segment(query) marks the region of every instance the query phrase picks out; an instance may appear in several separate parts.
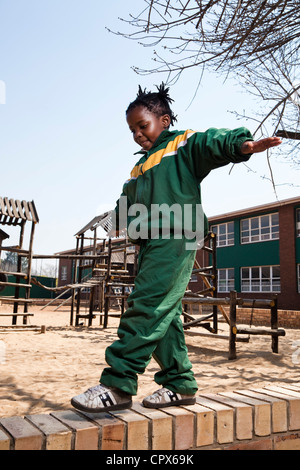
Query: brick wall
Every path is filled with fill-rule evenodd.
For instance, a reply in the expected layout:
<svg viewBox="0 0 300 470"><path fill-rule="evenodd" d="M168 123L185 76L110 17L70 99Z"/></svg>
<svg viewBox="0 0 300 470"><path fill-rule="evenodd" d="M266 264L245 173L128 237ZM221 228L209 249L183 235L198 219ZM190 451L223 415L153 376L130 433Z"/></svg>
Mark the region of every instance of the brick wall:
<svg viewBox="0 0 300 470"><path fill-rule="evenodd" d="M256 309L244 308L237 308L237 324L245 323L248 325L252 324L258 326L270 326L271 317L270 310L264 309ZM283 328L287 328L300 329L300 311L288 310L278 310L278 321L279 327Z"/></svg>
<svg viewBox="0 0 300 470"><path fill-rule="evenodd" d="M258 389L240 390L215 394L201 394L197 399L197 404L191 406L171 407L161 410L147 409L135 402L132 409L100 414L82 413L72 410L53 411L49 414L42 414L4 418L0 419L0 450L96 450L117 451L124 450L133 451L137 450L168 451L229 449L250 450L300 450L300 383L293 384L279 384Z"/></svg>
<svg viewBox="0 0 300 470"><path fill-rule="evenodd" d="M280 298L280 304L285 306L283 307L287 309L292 309L299 305L300 300L300 296L298 292L297 283L296 254L295 239L296 241L295 218L295 210L294 205L284 205L279 208L280 241L280 259L281 293L278 297Z"/></svg>
<svg viewBox="0 0 300 470"><path fill-rule="evenodd" d="M237 324L243 324L257 326L266 326L270 327L271 318L270 309L265 309L261 308L257 309L245 308L237 307ZM300 329L300 310L282 310L278 309L278 323L280 328L285 328ZM200 304L191 304L186 306L185 311L191 315L196 315L203 314L211 312L212 308L210 307L201 306ZM229 317L229 307L224 306L224 310L226 311ZM217 321L225 321L220 314Z"/></svg>

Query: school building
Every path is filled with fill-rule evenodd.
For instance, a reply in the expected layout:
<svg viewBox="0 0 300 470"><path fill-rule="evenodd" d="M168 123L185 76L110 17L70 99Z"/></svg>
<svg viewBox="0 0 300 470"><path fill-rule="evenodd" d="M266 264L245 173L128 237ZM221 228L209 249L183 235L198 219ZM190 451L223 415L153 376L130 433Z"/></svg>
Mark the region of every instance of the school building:
<svg viewBox="0 0 300 470"><path fill-rule="evenodd" d="M272 298L276 295L278 299L278 308L284 310L300 310L300 197L288 199L215 216L209 218L210 230L217 234L217 245L218 297L228 297L231 290L237 290L239 297L250 299ZM74 266L74 262L68 259L60 259L58 286L72 283L72 277ZM200 249L197 254L198 263L202 266L206 266L210 264L207 258L207 253ZM188 287L193 291L201 290L199 278L194 274ZM63 255L75 254L75 249L59 253ZM129 260L129 267L133 267L133 261ZM83 251L90 255L88 247Z"/></svg>
<svg viewBox="0 0 300 470"><path fill-rule="evenodd" d="M275 294L278 299L278 308L286 310L300 310L300 197L296 197L220 215L209 218L210 230L217 234L217 239L218 297L227 296L231 290L236 290L241 298L272 298Z"/></svg>

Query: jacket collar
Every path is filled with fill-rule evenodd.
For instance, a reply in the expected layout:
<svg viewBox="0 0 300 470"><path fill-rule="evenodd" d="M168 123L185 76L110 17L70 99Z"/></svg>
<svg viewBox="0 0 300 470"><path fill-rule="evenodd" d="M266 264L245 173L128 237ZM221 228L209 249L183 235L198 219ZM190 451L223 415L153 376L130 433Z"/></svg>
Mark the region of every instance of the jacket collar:
<svg viewBox="0 0 300 470"><path fill-rule="evenodd" d="M169 137L175 133L177 132L175 131L164 130L159 136L153 145L149 152L152 152L152 150L159 146L163 141L168 139ZM148 153L148 152L144 150L140 150L140 151L134 153L134 155L140 154L145 155L149 154Z"/></svg>

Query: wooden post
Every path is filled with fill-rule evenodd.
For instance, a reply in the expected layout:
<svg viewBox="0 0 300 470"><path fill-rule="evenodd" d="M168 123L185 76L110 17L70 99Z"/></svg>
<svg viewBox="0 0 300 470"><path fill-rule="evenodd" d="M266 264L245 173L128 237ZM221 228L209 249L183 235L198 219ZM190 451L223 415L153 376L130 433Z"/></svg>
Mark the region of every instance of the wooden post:
<svg viewBox="0 0 300 470"><path fill-rule="evenodd" d="M212 284L214 288L213 291L213 297L217 297L217 270L216 249L216 237L215 233L211 232L212 246L212 264L213 268L212 270L213 280ZM213 325L214 333L218 333L218 319L217 317L218 313L218 309L217 305L213 305Z"/></svg>
<svg viewBox="0 0 300 470"><path fill-rule="evenodd" d="M75 326L79 326L80 305L81 301L81 288L77 288L76 305L76 309ZM82 280L82 266L84 262L85 261L81 259L79 260L78 277L78 281L76 281L80 284ZM80 240L80 255L83 255L84 251L84 236L82 233Z"/></svg>
<svg viewBox="0 0 300 470"><path fill-rule="evenodd" d="M278 304L277 297L276 297L272 300L271 307L271 329L278 330ZM279 340L278 339L278 335L272 335L272 350L274 353L278 353L278 344Z"/></svg>
<svg viewBox="0 0 300 470"><path fill-rule="evenodd" d="M73 287L72 292L71 308L70 317L70 326L73 326L74 318L74 311L76 292L74 288ZM77 268L78 260L76 259L74 259L72 265L73 270L72 275L72 283L75 284L76 280L77 272ZM76 255L78 254L79 248L79 238L77 238L76 243Z"/></svg>
<svg viewBox="0 0 300 470"><path fill-rule="evenodd" d="M99 295L99 310L102 314L104 311L105 299L104 294L105 296L105 280L101 280L100 284ZM102 248L101 252L105 253L106 244L106 240L104 239L103 241ZM106 263L104 262L108 260L103 257L104 256L100 256L99 261L100 264L104 263L104 264ZM103 322L103 318L100 314L100 324L101 326Z"/></svg>
<svg viewBox="0 0 300 470"><path fill-rule="evenodd" d="M94 306L94 300L96 288L96 286L91 286L90 291L89 305L89 309L88 326L92 325ZM97 228L94 229L93 248L93 255L97 255ZM95 267L96 267L96 259L92 259L92 275L93 275Z"/></svg>
<svg viewBox="0 0 300 470"><path fill-rule="evenodd" d="M108 318L109 308L110 304L109 295L111 288L107 284L110 279L111 273L111 264L112 248L112 244L111 239L109 239L108 248L107 270L106 277L106 281L104 285L105 292L104 295L105 302L104 303L104 320L103 329L107 328L108 324Z"/></svg>
<svg viewBox="0 0 300 470"><path fill-rule="evenodd" d="M229 336L229 355L227 359L232 360L236 359L236 336L237 332L236 321L236 314L237 296L237 292L235 291L231 291L230 294L230 322L229 329L230 327Z"/></svg>
<svg viewBox="0 0 300 470"><path fill-rule="evenodd" d="M36 222L32 221L31 233L30 235L29 250L28 254L27 277L27 284L31 286L31 271L32 265L33 247L33 243L35 230L35 226ZM26 287L26 291L25 298L28 299L30 298L30 291L31 287ZM25 302L24 307L24 313L28 313L28 304L29 303ZM27 316L25 317L24 315L23 320L23 324L27 324Z"/></svg>
<svg viewBox="0 0 300 470"><path fill-rule="evenodd" d="M25 221L22 221L21 224L19 239L19 248L22 249L23 245L25 226ZM17 261L17 273L22 272L22 258L20 254L18 254ZM15 291L15 297L16 301L20 296L20 292L19 294L20 289L19 286L16 286ZM18 313L18 304L17 300L14 304L13 309L13 313ZM12 325L16 325L17 321L17 316L13 316L12 319ZM20 284L20 277L16 276L16 283Z"/></svg>
<svg viewBox="0 0 300 470"><path fill-rule="evenodd" d="M125 288L126 287L122 286L121 291L122 295L121 304L121 315L123 315L125 310ZM124 262L123 264L124 270L128 271L127 270L127 247L128 241L127 236L126 234L125 241L124 258Z"/></svg>

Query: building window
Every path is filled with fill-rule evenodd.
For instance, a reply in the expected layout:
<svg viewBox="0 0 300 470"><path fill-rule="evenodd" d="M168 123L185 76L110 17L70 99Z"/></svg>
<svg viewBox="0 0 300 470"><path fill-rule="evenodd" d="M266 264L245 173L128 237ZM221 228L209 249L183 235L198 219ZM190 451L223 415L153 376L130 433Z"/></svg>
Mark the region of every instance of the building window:
<svg viewBox="0 0 300 470"><path fill-rule="evenodd" d="M234 290L235 285L234 278L234 268L229 268L225 269L218 269L218 291L221 292L229 292L233 290Z"/></svg>
<svg viewBox="0 0 300 470"><path fill-rule="evenodd" d="M300 293L300 264L297 265L298 273L298 293Z"/></svg>
<svg viewBox="0 0 300 470"><path fill-rule="evenodd" d="M264 266L260 267L249 267L241 268L241 292L280 292L280 266Z"/></svg>
<svg viewBox="0 0 300 470"><path fill-rule="evenodd" d="M220 247L234 245L234 222L227 222L229 223L225 223L212 226L211 229L216 235L217 237L217 247Z"/></svg>
<svg viewBox="0 0 300 470"><path fill-rule="evenodd" d="M61 280L63 281L67 280L67 266L62 266L61 269Z"/></svg>
<svg viewBox="0 0 300 470"><path fill-rule="evenodd" d="M84 259L82 265L87 265L91 264L92 260L90 259ZM88 252L84 252L84 255L88 256L93 255L93 251L86 251Z"/></svg>
<svg viewBox="0 0 300 470"><path fill-rule="evenodd" d="M300 209L297 209L296 212L296 223L297 237L300 237Z"/></svg>
<svg viewBox="0 0 300 470"><path fill-rule="evenodd" d="M279 217L278 213L270 214L241 220L241 243L251 243L272 240L279 238Z"/></svg>

